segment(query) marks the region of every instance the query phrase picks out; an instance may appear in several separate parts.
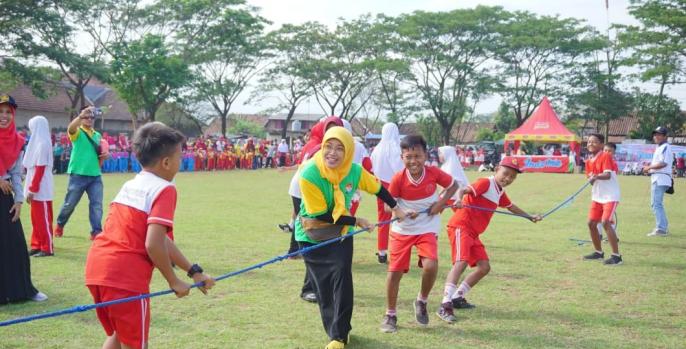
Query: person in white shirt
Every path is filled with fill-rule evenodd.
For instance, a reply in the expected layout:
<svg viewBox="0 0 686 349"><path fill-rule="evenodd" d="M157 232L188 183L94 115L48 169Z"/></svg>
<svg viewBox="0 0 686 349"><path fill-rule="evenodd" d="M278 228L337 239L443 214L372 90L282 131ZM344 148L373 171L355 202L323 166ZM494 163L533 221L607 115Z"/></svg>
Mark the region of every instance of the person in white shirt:
<svg viewBox="0 0 686 349"><path fill-rule="evenodd" d="M651 205L656 221L656 225L652 232L646 234L649 236L664 236L668 235L668 221L663 204L664 194L673 186L672 171L673 155L671 147L667 140L668 130L662 126L658 126L652 133L653 139L657 146L652 158L651 164L643 167L643 172L651 174Z"/></svg>

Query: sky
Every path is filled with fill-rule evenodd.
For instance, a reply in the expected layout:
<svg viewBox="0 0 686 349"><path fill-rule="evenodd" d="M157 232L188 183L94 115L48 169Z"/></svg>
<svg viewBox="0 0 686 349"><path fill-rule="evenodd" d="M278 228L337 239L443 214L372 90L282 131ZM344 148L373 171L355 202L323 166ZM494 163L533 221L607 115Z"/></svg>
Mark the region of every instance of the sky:
<svg viewBox="0 0 686 349"><path fill-rule="evenodd" d="M334 27L340 18L352 19L368 13L374 14L381 13L392 16L417 10L428 11L447 11L458 8L470 8L480 5L501 6L510 11L523 10L543 15L556 15L581 19L603 32L607 29L608 19L610 23L633 24L639 23L628 12L629 0L608 0L609 12L605 7L605 0L451 0L344 0L247 0L248 4L259 8L259 14L273 23L269 29L275 29L286 23L298 24L309 21L317 21L330 27ZM233 111L240 113L255 113L273 107L266 102L261 105L244 105L244 99L239 99ZM479 103L476 107L476 113L489 113L496 110L500 102L500 97L491 97ZM683 108L686 103L686 86L670 87L667 93L681 102ZM322 111L315 101L301 105L297 112L302 113L318 113ZM653 84L642 84L641 88L654 92L658 90ZM243 96L248 96L250 91L245 91Z"/></svg>

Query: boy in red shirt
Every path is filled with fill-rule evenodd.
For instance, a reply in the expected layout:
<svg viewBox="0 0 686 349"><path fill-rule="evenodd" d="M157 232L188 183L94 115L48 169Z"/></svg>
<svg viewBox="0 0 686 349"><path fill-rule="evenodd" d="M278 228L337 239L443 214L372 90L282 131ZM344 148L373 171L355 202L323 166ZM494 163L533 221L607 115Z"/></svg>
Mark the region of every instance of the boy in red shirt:
<svg viewBox="0 0 686 349"><path fill-rule="evenodd" d="M588 217L588 226L595 251L583 257L586 260L604 260L604 254L602 250L600 234L598 230L598 223L602 224L603 229L606 233L613 252L609 259L604 261L604 265L618 265L623 263L621 255L619 254L617 237L612 220L620 198L620 190L617 178L617 166L610 153L604 152L604 136L600 134L591 134L587 141L587 148L592 157L585 162L585 171L589 181L592 185L592 202Z"/></svg>
<svg viewBox="0 0 686 349"><path fill-rule="evenodd" d="M494 212L467 207L462 207L462 205L494 210L499 207L507 208L510 212L525 216L534 223L541 220L541 216L531 216L511 202L503 189L512 183L521 172L518 159L506 156L500 163L494 176L478 179L469 186L460 188L457 196L463 200L455 203L458 208L450 219L447 230L450 243L453 266L446 279L442 303L437 313L442 320L451 323L456 321L453 311L454 308L470 308L475 307L466 301L465 296L490 270L489 258L479 236L487 229ZM466 276L458 288L457 283L467 266L476 267L475 271Z"/></svg>
<svg viewBox="0 0 686 349"><path fill-rule="evenodd" d="M179 298L189 295L190 285L177 277L171 265L176 265L187 273L194 283L205 282L200 290L204 293L214 285L214 281L196 264L191 264L172 241L173 222L177 196L176 189L172 181L179 168L181 157L181 145L185 139L181 133L159 122L152 122L140 128L133 140L134 151L143 168L135 178L125 183L111 205L103 232L96 237L89 251L86 263L85 282L96 303L104 302L149 293L149 285L154 267L158 269ZM97 315L108 337L103 345L103 349L128 348L147 348L150 317L150 305L149 298L96 309Z"/></svg>
<svg viewBox="0 0 686 349"><path fill-rule="evenodd" d="M416 247L419 258L419 265L422 269L422 278L421 289L414 303L416 321L422 325L428 325L427 299L436 279L438 267L437 236L440 230L440 215L446 203L457 191L458 185L452 176L433 166L424 166L427 156L427 144L421 136L409 135L400 142L401 153L405 168L392 177L389 187L390 194L397 200L398 204L413 219L406 219L392 223L390 235L390 259L387 280L387 310L380 328L382 332L391 333L397 331L397 322L396 307L400 281L403 275L409 270L412 248ZM445 195L439 198L437 191L437 185L445 188ZM430 213L418 215L417 213L428 209Z"/></svg>

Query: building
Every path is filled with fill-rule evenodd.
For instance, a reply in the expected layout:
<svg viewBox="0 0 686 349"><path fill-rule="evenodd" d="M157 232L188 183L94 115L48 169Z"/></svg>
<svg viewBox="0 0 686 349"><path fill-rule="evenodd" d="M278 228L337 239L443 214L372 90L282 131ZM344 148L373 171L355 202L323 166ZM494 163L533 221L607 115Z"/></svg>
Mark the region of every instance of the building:
<svg viewBox="0 0 686 349"><path fill-rule="evenodd" d="M37 115L43 115L48 119L51 127L54 131L65 131L70 121L71 102L66 90L74 88L69 82L61 82L49 91L49 98L41 99L33 94L30 88L24 85L20 85L7 93L16 99L18 107L16 118L16 124L18 128L26 128L30 118ZM122 100L112 88L98 81L92 80L85 88L84 93L87 104L102 108L104 113L96 119L96 129L111 133L132 132L132 115L128 110L128 105Z"/></svg>
<svg viewBox="0 0 686 349"><path fill-rule="evenodd" d="M286 138L293 139L306 136L304 135L321 119L327 115L321 114L311 114L295 113L286 125L287 114L285 113L270 115L265 125L265 128L268 134L267 138L270 140L278 140L282 138L282 131L286 126Z"/></svg>

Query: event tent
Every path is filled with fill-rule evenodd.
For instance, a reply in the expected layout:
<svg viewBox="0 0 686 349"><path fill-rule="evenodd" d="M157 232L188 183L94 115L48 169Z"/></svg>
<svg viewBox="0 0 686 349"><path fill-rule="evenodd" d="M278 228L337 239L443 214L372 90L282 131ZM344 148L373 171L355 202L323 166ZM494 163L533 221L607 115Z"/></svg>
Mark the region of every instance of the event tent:
<svg viewBox="0 0 686 349"><path fill-rule="evenodd" d="M548 98L543 96L543 99L532 115L519 127L506 135L505 140L504 149L508 149L509 143L513 141L515 152L518 150L521 141L548 143L569 143L570 149L578 155L580 146L580 138L574 133L568 130L560 120L558 116L552 107Z"/></svg>

